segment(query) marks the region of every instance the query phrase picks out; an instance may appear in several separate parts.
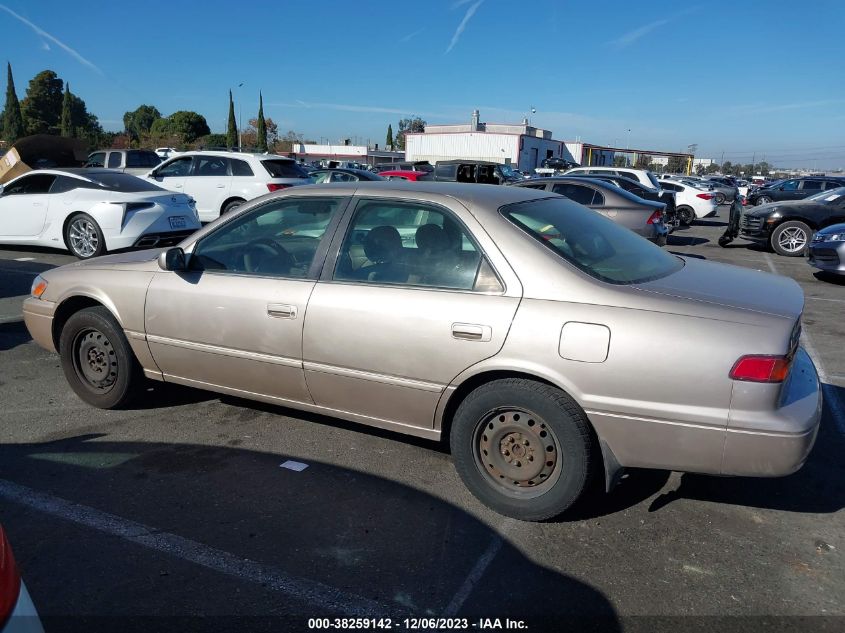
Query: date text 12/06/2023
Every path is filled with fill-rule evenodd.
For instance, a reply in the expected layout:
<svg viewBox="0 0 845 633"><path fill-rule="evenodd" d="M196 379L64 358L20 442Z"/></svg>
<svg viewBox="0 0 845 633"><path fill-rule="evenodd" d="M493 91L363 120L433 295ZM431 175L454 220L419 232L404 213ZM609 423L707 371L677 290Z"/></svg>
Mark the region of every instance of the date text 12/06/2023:
<svg viewBox="0 0 845 633"><path fill-rule="evenodd" d="M308 628L315 630L335 630L339 629L354 630L391 630L404 631L437 630L523 630L530 628L524 620L505 618L479 618L475 619L461 618L406 618L402 619L384 618L308 618Z"/></svg>

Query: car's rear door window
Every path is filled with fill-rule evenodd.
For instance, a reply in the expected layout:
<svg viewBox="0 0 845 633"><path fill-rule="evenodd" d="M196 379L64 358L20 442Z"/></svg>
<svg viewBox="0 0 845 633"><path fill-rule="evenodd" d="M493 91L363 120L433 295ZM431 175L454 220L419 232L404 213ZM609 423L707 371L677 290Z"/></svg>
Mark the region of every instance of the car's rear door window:
<svg viewBox="0 0 845 633"><path fill-rule="evenodd" d="M232 176L241 177L252 177L254 174L250 166L246 161L233 158L229 160L232 172Z"/></svg>
<svg viewBox="0 0 845 633"><path fill-rule="evenodd" d="M683 267L683 261L632 232L599 214L560 198L548 198L504 206L500 210L503 216L537 240L542 246L551 250L571 264L594 278L613 284L629 284L642 283L672 274Z"/></svg>
<svg viewBox="0 0 845 633"><path fill-rule="evenodd" d="M822 181L812 180L805 180L802 184L802 191L808 191L817 192L822 190Z"/></svg>
<svg viewBox="0 0 845 633"><path fill-rule="evenodd" d="M293 160L269 159L261 160L261 164L272 178L287 178L308 179L308 173Z"/></svg>
<svg viewBox="0 0 845 633"><path fill-rule="evenodd" d="M565 196L569 199L584 205L588 205L593 204L596 192L591 188L584 186L568 183L558 183L553 186L553 192ZM598 204L603 203L603 196L602 202Z"/></svg>

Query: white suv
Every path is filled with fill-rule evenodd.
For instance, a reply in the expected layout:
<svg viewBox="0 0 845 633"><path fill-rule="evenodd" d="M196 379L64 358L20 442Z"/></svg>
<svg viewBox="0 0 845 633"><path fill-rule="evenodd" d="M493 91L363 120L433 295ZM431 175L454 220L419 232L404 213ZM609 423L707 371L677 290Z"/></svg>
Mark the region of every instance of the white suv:
<svg viewBox="0 0 845 633"><path fill-rule="evenodd" d="M570 169L563 174L567 176L574 175L583 176L596 175L609 176L616 175L628 178L638 182L643 186L654 189L660 189L660 185L655 175L650 171L641 169L618 167L589 166Z"/></svg>
<svg viewBox="0 0 845 633"><path fill-rule="evenodd" d="M271 192L297 185L307 184L311 182L307 174L294 160L273 154L255 154L220 151L194 151L180 154L166 161L148 173L147 177L166 189L187 194L195 199L199 219L203 222L210 222L246 201Z"/></svg>

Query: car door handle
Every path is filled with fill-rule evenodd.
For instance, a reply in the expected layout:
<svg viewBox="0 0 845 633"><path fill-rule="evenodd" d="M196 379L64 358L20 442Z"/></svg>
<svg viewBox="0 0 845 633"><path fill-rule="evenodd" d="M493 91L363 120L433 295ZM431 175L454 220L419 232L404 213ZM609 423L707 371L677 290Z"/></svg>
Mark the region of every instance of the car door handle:
<svg viewBox="0 0 845 633"><path fill-rule="evenodd" d="M223 184L218 184L217 183L216 188L225 188L225 185Z"/></svg>
<svg viewBox="0 0 845 633"><path fill-rule="evenodd" d="M33 206L42 206L42 203L38 202L33 202Z"/></svg>
<svg viewBox="0 0 845 633"><path fill-rule="evenodd" d="M267 304L267 314L272 317L277 318L292 319L296 319L297 315L297 307L289 304Z"/></svg>
<svg viewBox="0 0 845 633"><path fill-rule="evenodd" d="M458 323L454 323L451 328L452 336L454 339L473 341L486 342L491 340L492 330L490 326L474 324Z"/></svg>

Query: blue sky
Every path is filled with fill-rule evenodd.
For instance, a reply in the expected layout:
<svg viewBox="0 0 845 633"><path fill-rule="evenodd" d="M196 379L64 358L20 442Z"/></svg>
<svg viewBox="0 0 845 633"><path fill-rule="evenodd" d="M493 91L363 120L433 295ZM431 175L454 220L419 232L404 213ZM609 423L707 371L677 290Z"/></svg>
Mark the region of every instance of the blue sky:
<svg viewBox="0 0 845 633"><path fill-rule="evenodd" d="M29 79L45 67L56 71L87 104L107 129L121 129L123 113L147 102L166 114L185 108L203 113L214 132L224 130L230 86L245 119L256 114L259 88L263 91L266 115L277 121L281 133L291 129L315 139L355 138L383 143L388 123L417 113L431 123L466 122L473 108L479 108L483 122L514 122L536 107L531 123L553 130L554 138L625 146L630 128L630 146L675 151L697 142L700 156L750 163L753 152L780 166L845 167L845 3L840 0L781 1L711 0L707 3L466 0L385 3L366 0L200 2L147 0L139 2L0 0L0 43L12 66L21 99Z"/></svg>

